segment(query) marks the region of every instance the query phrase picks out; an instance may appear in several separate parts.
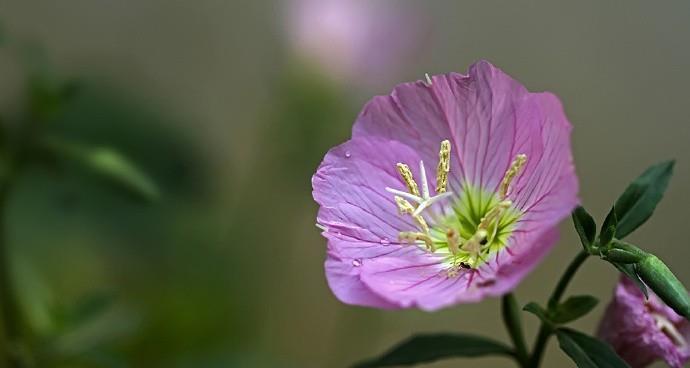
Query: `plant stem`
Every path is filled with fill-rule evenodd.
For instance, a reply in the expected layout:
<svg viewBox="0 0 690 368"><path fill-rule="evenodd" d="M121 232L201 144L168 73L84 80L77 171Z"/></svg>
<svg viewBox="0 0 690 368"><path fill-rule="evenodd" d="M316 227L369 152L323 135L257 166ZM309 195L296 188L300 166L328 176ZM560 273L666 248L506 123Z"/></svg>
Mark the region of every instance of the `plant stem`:
<svg viewBox="0 0 690 368"><path fill-rule="evenodd" d="M557 284L548 301L547 308L549 312L556 308L568 285L579 268L589 256L588 252L581 250L571 262ZM531 368L535 368L539 367L543 353L547 344L548 340L552 333L551 328L546 324L542 322L540 329L537 336L533 351L530 358L527 367Z"/></svg>
<svg viewBox="0 0 690 368"><path fill-rule="evenodd" d="M11 271L11 264L8 250L6 242L6 229L5 218L6 204L11 186L9 177L4 177L0 183L0 307L2 314L2 326L4 330L4 345L2 353L6 362L8 367L15 368L23 368L25 365L21 356L20 347L22 336L22 321L19 307L17 303Z"/></svg>
<svg viewBox="0 0 690 368"><path fill-rule="evenodd" d="M520 314L520 309L517 301L513 293L503 295L501 307L503 320L505 324L515 349L516 357L520 367L526 367L529 359L521 324Z"/></svg>

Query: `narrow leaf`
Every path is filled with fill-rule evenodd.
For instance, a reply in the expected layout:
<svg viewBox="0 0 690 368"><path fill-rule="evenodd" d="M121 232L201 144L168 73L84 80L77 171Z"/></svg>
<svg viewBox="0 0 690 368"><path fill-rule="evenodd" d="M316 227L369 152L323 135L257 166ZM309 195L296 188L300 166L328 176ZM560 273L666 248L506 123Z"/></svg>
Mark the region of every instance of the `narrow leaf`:
<svg viewBox="0 0 690 368"><path fill-rule="evenodd" d="M560 328L556 332L560 348L575 362L578 367L583 368L630 368L626 362L616 354L614 350L607 344L595 338L574 330L565 328Z"/></svg>
<svg viewBox="0 0 690 368"><path fill-rule="evenodd" d="M159 192L157 187L148 175L147 175L121 154L108 148L97 148L88 152L84 158L84 163L97 173L110 180L115 184L122 186L147 200L154 200L158 198Z"/></svg>
<svg viewBox="0 0 690 368"><path fill-rule="evenodd" d="M82 167L102 178L113 186L123 189L140 199L151 201L157 200L160 194L158 187L151 178L126 157L115 150L107 147L92 147L55 138L43 140L43 147L61 158L78 164Z"/></svg>
<svg viewBox="0 0 690 368"><path fill-rule="evenodd" d="M645 222L652 214L657 205L663 196L672 175L675 161L669 160L652 166L632 182L618 199L615 204L616 212L618 218L617 237L621 239L628 235Z"/></svg>
<svg viewBox="0 0 690 368"><path fill-rule="evenodd" d="M553 323L552 322L548 315L546 310L538 304L534 302L529 303L523 307L523 310L533 314L539 318L542 322L549 324Z"/></svg>
<svg viewBox="0 0 690 368"><path fill-rule="evenodd" d="M585 248L585 250L589 251L591 246L595 239L596 233L596 224L592 216L581 206L579 206L573 211L572 216L575 228L580 238L582 244Z"/></svg>
<svg viewBox="0 0 690 368"><path fill-rule="evenodd" d="M602 226L600 237L600 246L607 246L613 239L616 235L617 229L617 222L618 224L616 209L615 204L609 212Z"/></svg>
<svg viewBox="0 0 690 368"><path fill-rule="evenodd" d="M428 335L416 335L404 341L379 357L354 365L354 368L366 368L400 366L408 366L423 363L427 363L447 358L460 357L475 357L489 355L513 356L514 352L504 344L484 337L466 334L430 334Z"/></svg>
<svg viewBox="0 0 690 368"><path fill-rule="evenodd" d="M570 322L580 318L589 313L598 303L598 299L592 296L586 295L574 296L569 298L563 303L559 304L555 312L551 318L555 323L561 324Z"/></svg>

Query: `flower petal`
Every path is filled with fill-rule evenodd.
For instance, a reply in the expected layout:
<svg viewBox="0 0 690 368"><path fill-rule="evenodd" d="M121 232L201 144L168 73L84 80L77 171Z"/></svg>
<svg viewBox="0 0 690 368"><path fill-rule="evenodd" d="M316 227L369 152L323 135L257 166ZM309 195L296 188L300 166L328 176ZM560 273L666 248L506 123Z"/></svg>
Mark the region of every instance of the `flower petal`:
<svg viewBox="0 0 690 368"><path fill-rule="evenodd" d="M532 244L525 244L521 246L531 248L531 253L522 252L512 255L504 252L497 264L496 257L477 270L467 270L460 268L457 276L448 277L449 264L441 257L435 257L430 254L409 254L402 256L389 256L381 257L364 264L362 268L361 279L368 288L382 297L404 308L416 307L425 310L434 311L458 303L466 303L477 302L488 296L500 296L512 290L521 280L545 255L557 239L557 229L551 229Z"/></svg>
<svg viewBox="0 0 690 368"><path fill-rule="evenodd" d="M396 309L395 305L388 302L371 291L360 280L359 274L360 272L359 266L355 266L352 261L346 262L334 256L329 255L325 262L326 275L329 286L338 299L344 303L372 307L387 309Z"/></svg>
<svg viewBox="0 0 690 368"><path fill-rule="evenodd" d="M351 140L330 150L312 180L314 198L321 207L317 219L318 223L328 228L330 232L340 233L346 236L366 242L379 243L383 240L389 242L395 242L400 231L414 229L415 225L409 216L400 216L392 194L388 193L384 188L389 187L403 189L404 185L396 169L396 162L407 161L413 162L420 159L413 150L403 144L374 137L364 137Z"/></svg>

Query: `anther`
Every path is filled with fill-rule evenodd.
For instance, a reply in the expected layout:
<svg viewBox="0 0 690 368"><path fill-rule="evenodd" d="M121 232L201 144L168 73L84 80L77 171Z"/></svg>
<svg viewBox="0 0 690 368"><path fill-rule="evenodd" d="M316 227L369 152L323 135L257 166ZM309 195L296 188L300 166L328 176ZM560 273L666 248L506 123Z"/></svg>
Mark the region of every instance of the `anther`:
<svg viewBox="0 0 690 368"><path fill-rule="evenodd" d="M510 184L514 178L518 173L527 160L527 156L524 154L518 154L515 158L511 164L509 169L507 170L501 183L499 193L500 199L503 199L507 196Z"/></svg>
<svg viewBox="0 0 690 368"><path fill-rule="evenodd" d="M451 148L450 143L447 139L441 142L441 147L439 153L439 162L437 168L437 183L436 192L440 194L446 192L447 186L447 179L450 168L450 152Z"/></svg>
<svg viewBox="0 0 690 368"><path fill-rule="evenodd" d="M435 252L435 247L432 240L430 236L426 234L418 232L399 232L399 239L402 241L414 242L417 241L423 241L427 249L431 251L431 252Z"/></svg>
<svg viewBox="0 0 690 368"><path fill-rule="evenodd" d="M446 238L449 250L451 254L455 255L459 253L461 243L461 239L458 233L455 229L451 228L446 233Z"/></svg>
<svg viewBox="0 0 690 368"><path fill-rule="evenodd" d="M401 215L406 214L411 214L413 213L415 209L410 202L400 196L395 196L394 198L398 207L398 209Z"/></svg>
<svg viewBox="0 0 690 368"><path fill-rule="evenodd" d="M478 225L478 229L487 229L489 226L491 224L498 220L505 210L509 208L512 204L512 201L508 200L503 200L495 206L480 220L480 224Z"/></svg>
<svg viewBox="0 0 690 368"><path fill-rule="evenodd" d="M420 194L418 186L414 179L409 166L403 163L397 163L396 166L403 180L407 186L410 193L418 197L420 196Z"/></svg>

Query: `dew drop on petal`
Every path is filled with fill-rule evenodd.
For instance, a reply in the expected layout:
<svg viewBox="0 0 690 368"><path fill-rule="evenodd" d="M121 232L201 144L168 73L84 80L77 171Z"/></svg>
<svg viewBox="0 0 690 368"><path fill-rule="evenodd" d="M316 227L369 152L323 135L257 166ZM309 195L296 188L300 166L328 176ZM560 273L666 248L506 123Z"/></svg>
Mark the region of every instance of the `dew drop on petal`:
<svg viewBox="0 0 690 368"><path fill-rule="evenodd" d="M362 265L362 261L359 259L353 259L352 261L352 265L355 267L360 267Z"/></svg>
<svg viewBox="0 0 690 368"><path fill-rule="evenodd" d="M351 152L350 151L346 151L345 153L345 157L348 158L352 157L351 156Z"/></svg>
<svg viewBox="0 0 690 368"><path fill-rule="evenodd" d="M385 246L389 245L390 243L389 239L384 237L385 238L380 239L380 244L384 245Z"/></svg>

